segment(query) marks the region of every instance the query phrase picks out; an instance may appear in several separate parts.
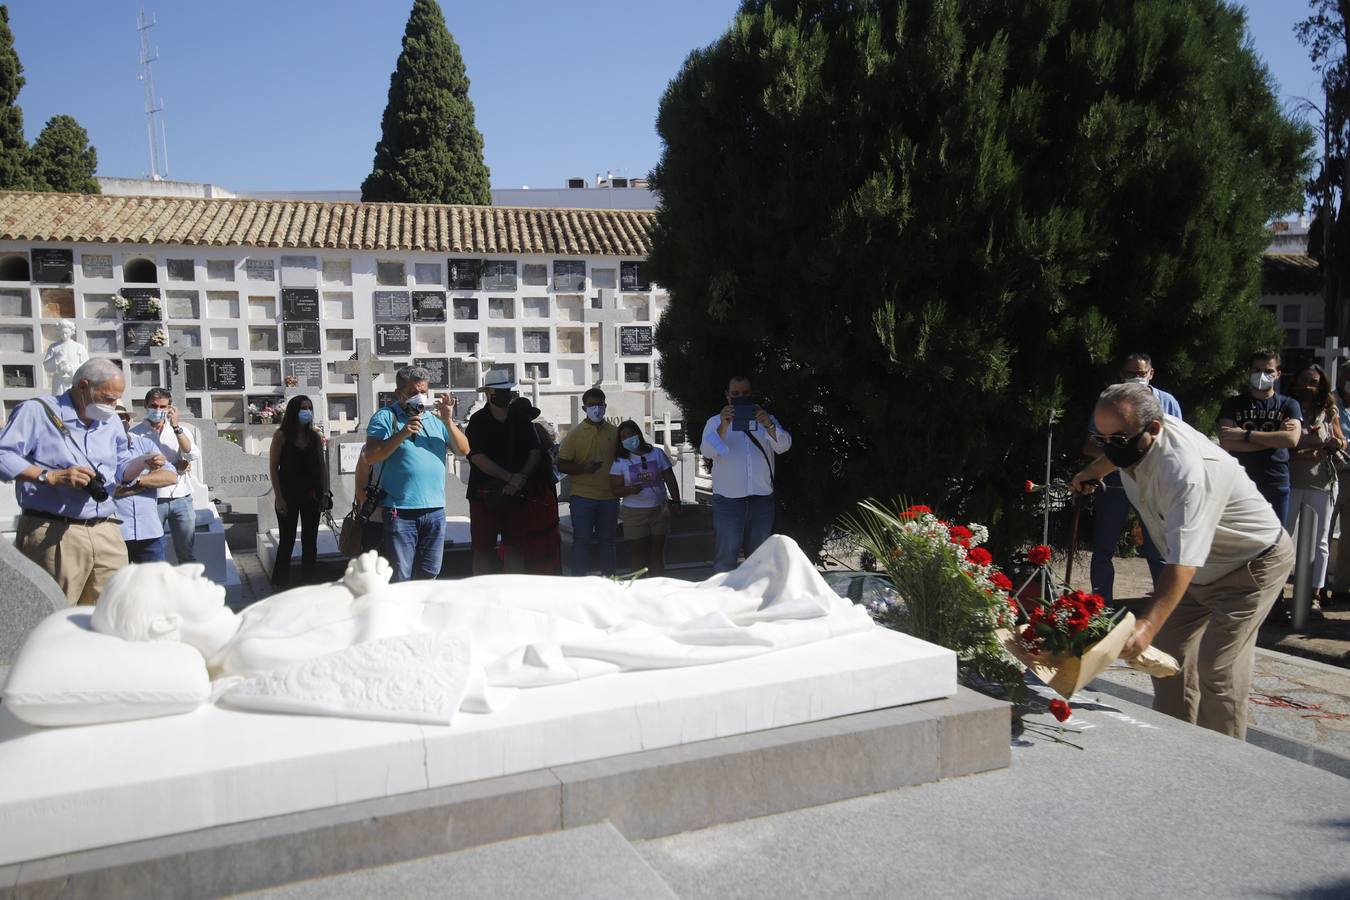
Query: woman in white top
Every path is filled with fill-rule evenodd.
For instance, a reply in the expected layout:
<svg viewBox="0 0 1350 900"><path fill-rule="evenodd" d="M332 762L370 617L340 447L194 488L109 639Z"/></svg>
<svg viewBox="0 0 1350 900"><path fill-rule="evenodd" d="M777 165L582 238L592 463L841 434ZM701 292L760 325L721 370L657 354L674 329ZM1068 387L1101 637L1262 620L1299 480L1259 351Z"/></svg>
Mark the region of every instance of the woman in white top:
<svg viewBox="0 0 1350 900"><path fill-rule="evenodd" d="M631 570L638 571L645 567L649 575L658 576L664 575L664 548L670 525L671 511L680 505L679 487L670 461L664 451L647 443L635 421L625 421L618 426L619 447L609 474L613 495L622 498L623 533L629 547Z"/></svg>

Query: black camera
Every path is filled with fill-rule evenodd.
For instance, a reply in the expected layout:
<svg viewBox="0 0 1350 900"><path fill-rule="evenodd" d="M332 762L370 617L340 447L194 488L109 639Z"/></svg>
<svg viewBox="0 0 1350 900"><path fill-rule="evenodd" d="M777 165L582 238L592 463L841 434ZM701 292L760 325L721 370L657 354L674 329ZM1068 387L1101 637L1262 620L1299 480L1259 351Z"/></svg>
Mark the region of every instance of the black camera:
<svg viewBox="0 0 1350 900"><path fill-rule="evenodd" d="M363 522L367 522L379 507L382 499L386 496L386 492L377 486L372 489L367 491L365 500L360 506L356 514L357 518Z"/></svg>
<svg viewBox="0 0 1350 900"><path fill-rule="evenodd" d="M109 500L109 494L104 476L100 473L96 471L90 479L82 488L96 502L100 503Z"/></svg>

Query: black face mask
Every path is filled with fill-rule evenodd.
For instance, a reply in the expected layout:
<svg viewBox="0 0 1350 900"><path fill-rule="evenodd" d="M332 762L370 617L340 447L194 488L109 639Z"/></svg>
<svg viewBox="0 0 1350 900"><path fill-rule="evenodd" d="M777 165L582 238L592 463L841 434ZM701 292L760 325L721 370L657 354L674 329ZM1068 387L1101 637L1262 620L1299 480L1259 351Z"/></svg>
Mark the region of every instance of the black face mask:
<svg viewBox="0 0 1350 900"><path fill-rule="evenodd" d="M1102 448L1105 456L1111 463L1121 469L1125 469L1135 465L1141 460L1147 451L1147 448L1140 450L1138 444L1145 431L1141 430L1123 446L1108 443Z"/></svg>
<svg viewBox="0 0 1350 900"><path fill-rule="evenodd" d="M508 408L513 398L509 392L499 390L495 390L489 400L490 403L500 408Z"/></svg>

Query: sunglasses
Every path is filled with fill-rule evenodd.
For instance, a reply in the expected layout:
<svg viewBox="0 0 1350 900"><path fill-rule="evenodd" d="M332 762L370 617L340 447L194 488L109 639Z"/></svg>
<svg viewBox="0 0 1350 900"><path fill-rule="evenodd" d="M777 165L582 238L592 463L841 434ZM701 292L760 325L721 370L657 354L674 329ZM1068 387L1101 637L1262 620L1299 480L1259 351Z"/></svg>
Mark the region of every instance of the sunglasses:
<svg viewBox="0 0 1350 900"><path fill-rule="evenodd" d="M1099 447L1113 446L1122 448L1128 446L1144 433L1147 428L1142 428L1133 435L1118 434L1104 435L1096 433L1091 433L1089 437L1093 444Z"/></svg>

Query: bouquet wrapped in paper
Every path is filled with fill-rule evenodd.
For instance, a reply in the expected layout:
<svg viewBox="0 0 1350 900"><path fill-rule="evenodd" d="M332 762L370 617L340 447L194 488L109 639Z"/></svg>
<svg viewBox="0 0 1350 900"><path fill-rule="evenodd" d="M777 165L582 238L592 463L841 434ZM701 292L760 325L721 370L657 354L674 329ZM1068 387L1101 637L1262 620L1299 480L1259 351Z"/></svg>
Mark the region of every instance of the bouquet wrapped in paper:
<svg viewBox="0 0 1350 900"><path fill-rule="evenodd" d="M1008 653L1020 661L1047 685L1067 700L1115 662L1134 631L1135 619L1131 613L1117 614L1107 608L1099 595L1065 589L1048 605L1036 604L1025 610L1014 597L1010 597L1008 618L998 635ZM1155 677L1167 677L1180 671L1176 660L1166 653L1150 647L1138 657L1126 663Z"/></svg>

